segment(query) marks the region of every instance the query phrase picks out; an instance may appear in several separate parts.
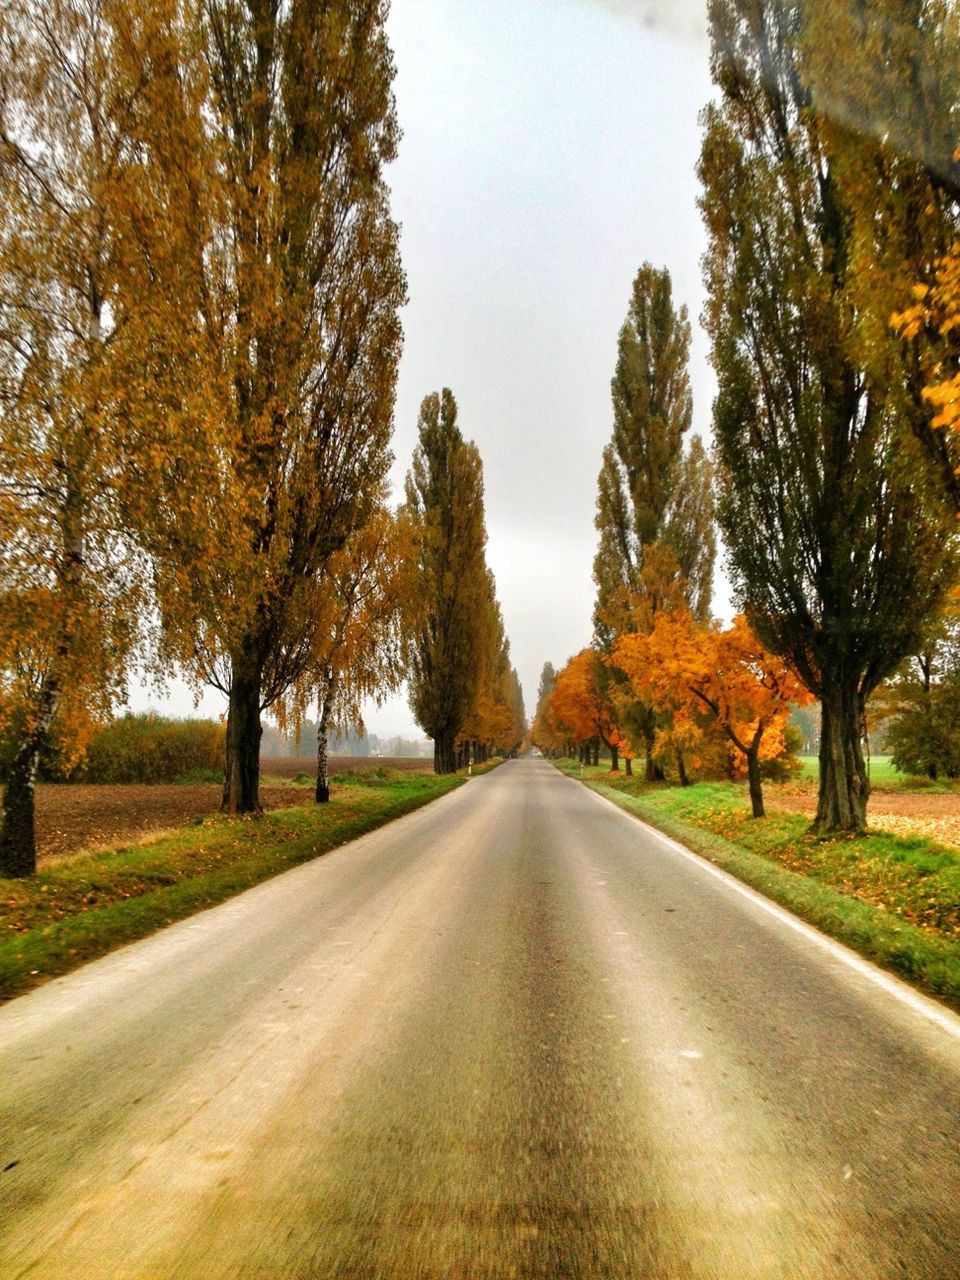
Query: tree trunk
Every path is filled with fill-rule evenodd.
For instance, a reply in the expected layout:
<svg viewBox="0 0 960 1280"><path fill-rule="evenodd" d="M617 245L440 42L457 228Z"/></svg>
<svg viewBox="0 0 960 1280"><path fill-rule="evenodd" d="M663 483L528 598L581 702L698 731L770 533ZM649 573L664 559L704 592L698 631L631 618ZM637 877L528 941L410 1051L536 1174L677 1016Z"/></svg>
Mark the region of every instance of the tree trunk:
<svg viewBox="0 0 960 1280"><path fill-rule="evenodd" d="M690 785L690 781L685 768L685 762L683 753L679 748L676 752L676 756L679 780L682 787L686 787Z"/></svg>
<svg viewBox="0 0 960 1280"><path fill-rule="evenodd" d="M600 759L600 743L599 738L594 738L592 744L592 763L594 767L599 767Z"/></svg>
<svg viewBox="0 0 960 1280"><path fill-rule="evenodd" d="M645 769L645 781L650 782L664 781L664 774L660 765L654 760L653 752L655 737L655 730L644 731Z"/></svg>
<svg viewBox="0 0 960 1280"><path fill-rule="evenodd" d="M628 777L633 777L632 761L631 756L625 756L625 772Z"/></svg>
<svg viewBox="0 0 960 1280"><path fill-rule="evenodd" d="M831 689L822 700L819 795L817 813L811 830L817 835L826 835L836 832L863 832L866 827L866 811L869 794L869 782L861 744L861 733L864 712L863 699L856 689L839 686Z"/></svg>
<svg viewBox="0 0 960 1280"><path fill-rule="evenodd" d="M335 693L335 684L332 676L328 673L324 683L320 713L317 729L317 774L315 792L315 803L329 803L330 797L328 766L328 729Z"/></svg>
<svg viewBox="0 0 960 1280"><path fill-rule="evenodd" d="M756 738L747 751L748 782L753 818L761 818L765 816L759 754L760 741Z"/></svg>
<svg viewBox="0 0 960 1280"><path fill-rule="evenodd" d="M35 722L26 734L9 770L3 800L2 821L0 825L0 872L4 877L19 878L36 874L35 806L35 785L38 766L59 701L59 689L55 679L50 677L42 684Z"/></svg>
<svg viewBox="0 0 960 1280"><path fill-rule="evenodd" d="M436 774L444 774L457 773L457 759L454 742L454 733L449 730L443 730L436 735L434 741L434 769Z"/></svg>
<svg viewBox="0 0 960 1280"><path fill-rule="evenodd" d="M611 772L619 772L619 751L617 745L610 745L608 749L609 749L611 757Z"/></svg>
<svg viewBox="0 0 960 1280"><path fill-rule="evenodd" d="M235 659L232 664L232 682L229 697L227 732L225 777L221 810L231 814L257 813L261 811L259 799L259 760L262 729L260 717L261 667L259 662L244 655Z"/></svg>

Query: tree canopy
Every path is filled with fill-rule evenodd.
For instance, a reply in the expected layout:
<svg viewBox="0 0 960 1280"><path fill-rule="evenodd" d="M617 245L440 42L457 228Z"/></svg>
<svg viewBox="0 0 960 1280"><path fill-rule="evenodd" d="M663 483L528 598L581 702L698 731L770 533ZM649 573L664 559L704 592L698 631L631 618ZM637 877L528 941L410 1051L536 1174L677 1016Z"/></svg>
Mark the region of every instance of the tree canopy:
<svg viewBox="0 0 960 1280"><path fill-rule="evenodd" d="M707 316L719 386L714 417L719 467L719 521L727 543L735 592L762 643L786 660L823 707L817 830L862 829L869 787L861 743L865 698L913 647L957 575L956 538L934 476L915 439L922 403L887 325L873 324L862 289L854 165L846 151L840 155L809 69L833 34L817 20L818 6L800 2L711 0L712 68L722 99L708 110L700 170L709 243L705 266L709 297Z"/></svg>
<svg viewBox="0 0 960 1280"><path fill-rule="evenodd" d="M475 444L464 440L457 423L457 403L451 391L446 388L423 399L418 422L418 443L406 482L406 504L417 542L423 610L415 627L410 649L409 676L411 706L417 722L435 742L435 767L438 774L456 770L455 743L474 705L482 674L482 664L496 630L491 627L492 590L484 553L486 541L482 464Z"/></svg>

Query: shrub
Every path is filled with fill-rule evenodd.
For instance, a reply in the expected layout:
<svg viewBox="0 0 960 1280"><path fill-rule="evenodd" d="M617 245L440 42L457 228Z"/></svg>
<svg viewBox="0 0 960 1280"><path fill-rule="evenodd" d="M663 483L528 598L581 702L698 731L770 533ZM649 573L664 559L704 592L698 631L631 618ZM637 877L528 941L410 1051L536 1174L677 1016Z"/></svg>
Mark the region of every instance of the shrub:
<svg viewBox="0 0 960 1280"><path fill-rule="evenodd" d="M214 721L194 719L167 719L153 713L125 715L105 726L94 735L84 760L70 776L71 780L95 783L147 783L219 780L223 777L225 739L224 726Z"/></svg>

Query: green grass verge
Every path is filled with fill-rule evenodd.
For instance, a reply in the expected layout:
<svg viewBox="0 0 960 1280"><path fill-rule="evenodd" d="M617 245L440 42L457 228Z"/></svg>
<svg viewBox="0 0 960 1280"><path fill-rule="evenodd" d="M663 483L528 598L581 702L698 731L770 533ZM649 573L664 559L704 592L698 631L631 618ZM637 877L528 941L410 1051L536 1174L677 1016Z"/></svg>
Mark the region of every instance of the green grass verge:
<svg viewBox="0 0 960 1280"><path fill-rule="evenodd" d="M7 999L113 949L224 900L272 876L311 859L407 813L462 784L463 779L410 772L365 779L356 774L339 777L329 804L270 811L257 818L231 819L216 815L171 835L134 846L75 856L42 868L36 876L25 880L0 879L0 999Z"/></svg>
<svg viewBox="0 0 960 1280"><path fill-rule="evenodd" d="M851 948L960 1010L960 851L924 838L904 838L876 831L862 837L820 841L807 835L808 818L775 810L762 820L751 819L742 788L730 783L699 783L688 788L654 786L587 767L583 779L588 786L680 842ZM580 777L578 762L558 762L563 772Z"/></svg>
<svg viewBox="0 0 960 1280"><path fill-rule="evenodd" d="M937 794L947 794L958 790L957 783L946 779L932 780L926 777L901 773L894 767L891 756L873 756L868 759L868 765L871 787L887 791L919 791ZM800 756L800 767L795 776L795 781L817 784L819 776L819 762L817 756Z"/></svg>

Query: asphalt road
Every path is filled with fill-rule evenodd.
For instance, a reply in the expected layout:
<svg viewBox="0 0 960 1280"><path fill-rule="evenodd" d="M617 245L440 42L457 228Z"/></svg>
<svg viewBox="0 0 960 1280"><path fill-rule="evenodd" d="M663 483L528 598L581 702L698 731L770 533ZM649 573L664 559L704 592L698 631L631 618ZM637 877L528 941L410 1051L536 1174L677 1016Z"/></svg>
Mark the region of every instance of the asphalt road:
<svg viewBox="0 0 960 1280"><path fill-rule="evenodd" d="M395 824L0 1009L0 1239L0 1276L84 1280L176 1280L285 1277L324 1280L480 1280L484 1277L819 1280L960 1277L960 1023L778 913L539 760L511 763Z"/></svg>

